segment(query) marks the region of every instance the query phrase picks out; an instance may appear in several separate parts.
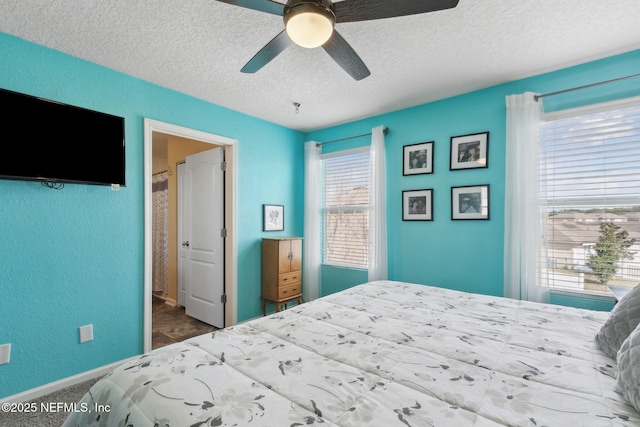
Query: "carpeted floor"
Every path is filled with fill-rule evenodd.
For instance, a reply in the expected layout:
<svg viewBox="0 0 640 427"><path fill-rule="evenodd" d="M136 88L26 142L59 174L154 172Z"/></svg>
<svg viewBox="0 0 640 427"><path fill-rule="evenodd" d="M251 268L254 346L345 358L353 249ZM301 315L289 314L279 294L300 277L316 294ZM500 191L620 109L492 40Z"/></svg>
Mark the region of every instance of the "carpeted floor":
<svg viewBox="0 0 640 427"><path fill-rule="evenodd" d="M49 394L38 399L28 402L29 408L34 410L29 412L24 411L12 413L10 412L0 411L0 426L7 427L56 427L61 426L69 414L63 410L57 411L58 404L71 404L79 401L82 397L99 378L83 382Z"/></svg>
<svg viewBox="0 0 640 427"><path fill-rule="evenodd" d="M56 410L58 404L69 405L79 401L84 395L99 378L77 384L47 395L27 403L36 411L13 413L0 410L0 427L57 427L62 425L68 414L63 407L61 411ZM180 341L191 337L210 332L216 328L185 315L185 308L168 306L162 299L154 297L152 312L152 348L154 349Z"/></svg>

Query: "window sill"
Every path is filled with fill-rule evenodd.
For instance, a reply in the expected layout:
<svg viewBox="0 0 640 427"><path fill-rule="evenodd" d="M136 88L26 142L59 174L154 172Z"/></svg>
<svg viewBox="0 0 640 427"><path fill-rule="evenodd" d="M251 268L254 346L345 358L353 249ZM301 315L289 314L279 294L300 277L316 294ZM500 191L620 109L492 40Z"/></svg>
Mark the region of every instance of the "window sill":
<svg viewBox="0 0 640 427"><path fill-rule="evenodd" d="M352 270L367 271L368 267L367 266L353 265L334 263L330 263L324 262L320 265L323 267L327 266L328 267L346 269Z"/></svg>
<svg viewBox="0 0 640 427"><path fill-rule="evenodd" d="M548 294L555 295L566 296L580 298L585 298L602 300L607 301L616 302L616 298L612 295L599 292L581 291L576 291L557 289L550 289Z"/></svg>

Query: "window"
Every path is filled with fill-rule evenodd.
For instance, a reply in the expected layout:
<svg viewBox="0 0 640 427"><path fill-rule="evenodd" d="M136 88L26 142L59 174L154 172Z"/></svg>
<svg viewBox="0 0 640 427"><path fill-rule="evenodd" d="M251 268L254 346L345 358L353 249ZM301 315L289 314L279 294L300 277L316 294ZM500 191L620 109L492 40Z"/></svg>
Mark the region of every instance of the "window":
<svg viewBox="0 0 640 427"><path fill-rule="evenodd" d="M321 160L321 219L322 263L360 268L367 268L368 262L368 238L370 197L369 193L370 179L370 152L368 148L351 150L322 155Z"/></svg>
<svg viewBox="0 0 640 427"><path fill-rule="evenodd" d="M546 114L540 129L540 203L547 225L543 228L544 246L541 267L543 282L548 288L584 292L608 292L607 285L632 286L640 282L640 97L628 100Z"/></svg>

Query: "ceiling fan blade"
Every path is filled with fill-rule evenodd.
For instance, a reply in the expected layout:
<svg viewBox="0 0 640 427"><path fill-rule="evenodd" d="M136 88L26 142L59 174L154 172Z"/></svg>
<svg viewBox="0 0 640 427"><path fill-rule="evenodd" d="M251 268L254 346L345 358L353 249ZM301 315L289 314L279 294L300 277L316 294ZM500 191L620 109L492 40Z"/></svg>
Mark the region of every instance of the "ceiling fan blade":
<svg viewBox="0 0 640 427"><path fill-rule="evenodd" d="M327 53L332 57L337 64L356 80L362 80L370 75L370 71L354 50L338 32L335 29L330 39L322 46Z"/></svg>
<svg viewBox="0 0 640 427"><path fill-rule="evenodd" d="M286 30L283 30L257 53L240 71L244 73L255 73L271 61L293 43L286 33Z"/></svg>
<svg viewBox="0 0 640 427"><path fill-rule="evenodd" d="M282 16L284 12L284 4L269 0L217 0L221 2L254 10L268 13L277 15Z"/></svg>
<svg viewBox="0 0 640 427"><path fill-rule="evenodd" d="M384 0L346 0L333 3L337 23L352 22L372 20L403 16L425 13L453 8L457 6L459 0L396 0L392 1Z"/></svg>

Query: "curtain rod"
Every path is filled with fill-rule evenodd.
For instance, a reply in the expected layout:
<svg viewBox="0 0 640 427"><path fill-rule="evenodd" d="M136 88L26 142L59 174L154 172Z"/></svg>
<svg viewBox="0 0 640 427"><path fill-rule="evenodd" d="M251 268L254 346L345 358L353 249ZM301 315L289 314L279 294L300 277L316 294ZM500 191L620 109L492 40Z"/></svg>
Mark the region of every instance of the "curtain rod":
<svg viewBox="0 0 640 427"><path fill-rule="evenodd" d="M324 142L320 142L316 143L316 146L319 147L325 144L327 144L346 140L358 138L372 135L371 131L370 133L361 134L359 135L341 138ZM386 127L383 130L383 134L385 135L389 133L389 129L390 128Z"/></svg>
<svg viewBox="0 0 640 427"><path fill-rule="evenodd" d="M537 101L544 97L556 95L578 90L592 87L624 80L640 76L640 73L636 74L618 78L600 82L586 85L554 92L545 94L537 95L534 96L535 101Z"/></svg>

